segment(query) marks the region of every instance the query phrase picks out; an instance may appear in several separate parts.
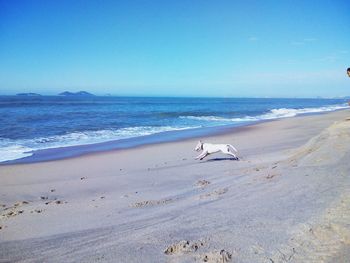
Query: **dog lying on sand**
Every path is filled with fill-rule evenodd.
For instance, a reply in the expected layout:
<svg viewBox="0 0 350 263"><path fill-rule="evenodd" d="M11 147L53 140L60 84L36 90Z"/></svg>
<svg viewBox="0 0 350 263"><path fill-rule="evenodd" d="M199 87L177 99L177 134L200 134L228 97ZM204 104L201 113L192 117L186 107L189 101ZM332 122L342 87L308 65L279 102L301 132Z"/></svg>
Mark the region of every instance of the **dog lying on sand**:
<svg viewBox="0 0 350 263"><path fill-rule="evenodd" d="M237 153L238 152L235 147L230 144L218 144L204 143L201 141L200 140L194 150L197 151L202 151L203 152L194 159L199 159L201 160L205 158L207 156L214 153L221 152L225 154L227 154L234 157L237 161L239 159L233 152L233 151Z"/></svg>

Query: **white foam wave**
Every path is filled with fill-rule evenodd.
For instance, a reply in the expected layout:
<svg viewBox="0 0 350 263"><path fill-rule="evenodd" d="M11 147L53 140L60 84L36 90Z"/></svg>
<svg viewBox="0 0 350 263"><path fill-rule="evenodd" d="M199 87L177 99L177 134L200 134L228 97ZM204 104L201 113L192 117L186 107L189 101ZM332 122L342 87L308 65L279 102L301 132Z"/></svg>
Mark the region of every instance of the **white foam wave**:
<svg viewBox="0 0 350 263"><path fill-rule="evenodd" d="M1 147L0 150L0 162L8 161L26 157L32 155L31 150L32 152L32 149L24 146L18 145L8 145L10 146Z"/></svg>
<svg viewBox="0 0 350 263"><path fill-rule="evenodd" d="M180 118L187 119L202 121L219 122L235 122L248 121L252 121L257 120L256 117L249 117L249 116L242 118L227 118L215 116L180 116Z"/></svg>
<svg viewBox="0 0 350 263"><path fill-rule="evenodd" d="M46 148L56 148L62 146L72 146L99 143L113 140L117 140L135 137L149 135L162 132L178 130L187 129L192 127L177 127L165 126L157 127L145 126L140 127L133 127L118 129L113 129L93 131L75 132L67 134L41 138L37 138L31 141L37 144L44 144Z"/></svg>
<svg viewBox="0 0 350 263"><path fill-rule="evenodd" d="M71 146L92 144L116 140L124 139L170 131L183 130L198 127L182 127L162 126L158 127L146 126L141 126L139 127L133 127L118 129L79 132L75 132L61 135L31 139L15 140L0 138L0 162L18 159L32 155L34 151L38 150Z"/></svg>
<svg viewBox="0 0 350 263"><path fill-rule="evenodd" d="M251 122L265 120L270 120L275 119L292 117L303 114L314 113L328 112L343 109L349 108L349 106L345 104L341 104L343 105L338 105L328 106L316 108L307 108L297 109L287 108L273 109L270 111L268 113L256 116L247 116L240 118L227 118L215 116L180 116L180 118L187 119L202 121L215 122L223 122L221 123L230 122L238 123L243 122Z"/></svg>

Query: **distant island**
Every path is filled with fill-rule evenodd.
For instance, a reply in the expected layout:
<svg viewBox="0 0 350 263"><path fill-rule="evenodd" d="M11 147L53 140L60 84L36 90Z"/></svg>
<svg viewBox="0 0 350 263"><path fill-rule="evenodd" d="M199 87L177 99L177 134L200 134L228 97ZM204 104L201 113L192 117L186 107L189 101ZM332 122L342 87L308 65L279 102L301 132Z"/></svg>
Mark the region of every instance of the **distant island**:
<svg viewBox="0 0 350 263"><path fill-rule="evenodd" d="M95 95L85 91L73 92L72 92L67 91L63 92L57 95L62 96L95 96Z"/></svg>
<svg viewBox="0 0 350 263"><path fill-rule="evenodd" d="M20 93L16 94L16 96L41 96L41 94L35 93Z"/></svg>
<svg viewBox="0 0 350 263"><path fill-rule="evenodd" d="M73 92L65 91L66 92L59 93L58 96L95 96L95 95L86 91ZM27 93L17 93L16 96L41 96L43 95L36 93L31 92ZM110 96L109 94L108 96Z"/></svg>

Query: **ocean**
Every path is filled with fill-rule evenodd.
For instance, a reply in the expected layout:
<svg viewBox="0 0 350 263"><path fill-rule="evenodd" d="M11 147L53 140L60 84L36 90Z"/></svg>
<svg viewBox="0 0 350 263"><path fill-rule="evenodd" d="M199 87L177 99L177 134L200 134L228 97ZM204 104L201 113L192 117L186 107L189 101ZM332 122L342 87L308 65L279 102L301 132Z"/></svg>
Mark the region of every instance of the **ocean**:
<svg viewBox="0 0 350 263"><path fill-rule="evenodd" d="M43 161L63 158L80 155L86 153L121 148L126 148L151 143L169 141L203 135L214 132L223 127L235 127L273 119L292 117L304 114L313 114L338 110L348 108L347 100L343 99L294 99L260 98L175 98L141 97L111 97L45 96L0 96L0 163L14 163Z"/></svg>

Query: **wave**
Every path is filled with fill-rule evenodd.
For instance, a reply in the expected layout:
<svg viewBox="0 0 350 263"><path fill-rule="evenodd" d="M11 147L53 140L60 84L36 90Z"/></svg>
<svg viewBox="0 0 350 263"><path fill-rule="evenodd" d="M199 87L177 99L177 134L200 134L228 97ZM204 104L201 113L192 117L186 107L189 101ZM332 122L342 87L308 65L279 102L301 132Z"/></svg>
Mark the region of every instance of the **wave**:
<svg viewBox="0 0 350 263"><path fill-rule="evenodd" d="M117 129L112 129L93 131L76 132L60 135L30 139L12 140L5 138L0 138L0 162L14 160L30 156L37 150L83 145L99 143L110 141L130 138L149 135L169 131L176 131L194 128L198 128L198 126L187 127L159 126L140 126L138 127L133 127Z"/></svg>
<svg viewBox="0 0 350 263"><path fill-rule="evenodd" d="M25 146L17 145L8 145L10 146L5 146L0 148L0 162L8 161L10 160L14 160L30 156L32 155L31 151L34 149L26 147Z"/></svg>
<svg viewBox="0 0 350 263"><path fill-rule="evenodd" d="M142 126L114 129L105 129L93 131L85 131L75 132L59 135L29 139L16 139L0 138L0 162L14 160L30 156L36 151L45 149L92 144L143 136L170 131L175 131L233 123L237 124L251 122L291 117L303 114L327 112L332 111L349 108L348 104L342 104L315 108L303 108L299 109L287 108L283 108L273 109L260 115L229 118L218 116L181 116L177 118L194 120L190 122L186 121L182 124L177 126Z"/></svg>
<svg viewBox="0 0 350 263"><path fill-rule="evenodd" d="M266 113L261 115L253 116L246 116L239 118L228 118L217 116L180 116L179 118L183 119L187 119L200 121L215 122L220 122L224 123L231 122L235 123L246 122L252 122L266 120L278 119L283 118L294 117L298 115L313 113L318 113L327 112L344 109L349 108L348 104L344 104L338 105L327 106L316 108L305 108L299 109L287 108L273 109Z"/></svg>

